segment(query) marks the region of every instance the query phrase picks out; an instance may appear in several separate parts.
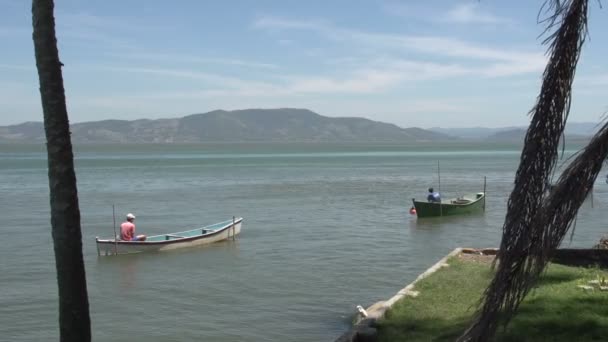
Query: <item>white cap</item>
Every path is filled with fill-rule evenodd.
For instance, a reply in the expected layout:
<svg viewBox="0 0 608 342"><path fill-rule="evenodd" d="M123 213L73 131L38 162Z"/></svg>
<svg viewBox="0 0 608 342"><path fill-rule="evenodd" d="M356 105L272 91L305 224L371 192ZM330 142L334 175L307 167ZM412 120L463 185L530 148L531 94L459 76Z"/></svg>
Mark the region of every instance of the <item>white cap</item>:
<svg viewBox="0 0 608 342"><path fill-rule="evenodd" d="M131 214L133 213L128 213L126 216L127 219L135 219L135 215Z"/></svg>

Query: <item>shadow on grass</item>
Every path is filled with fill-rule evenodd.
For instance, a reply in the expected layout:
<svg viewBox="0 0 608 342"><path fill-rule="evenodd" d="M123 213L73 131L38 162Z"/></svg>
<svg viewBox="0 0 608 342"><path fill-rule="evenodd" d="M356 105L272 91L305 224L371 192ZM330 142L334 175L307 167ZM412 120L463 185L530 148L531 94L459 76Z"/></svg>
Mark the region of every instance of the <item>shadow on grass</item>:
<svg viewBox="0 0 608 342"><path fill-rule="evenodd" d="M541 276L535 287L554 284L557 284L565 282L573 281L579 278L578 276L571 273L560 272L558 273L546 273Z"/></svg>
<svg viewBox="0 0 608 342"><path fill-rule="evenodd" d="M608 341L608 293L605 298L591 297L585 298L579 297L561 300L541 298L524 302L507 328L499 327L496 337L494 341L507 342L542 341ZM453 341L461 335L470 323L472 316L462 316L447 320L439 317L435 317L422 319L412 318L402 324L387 322L380 323L379 336L378 341L394 342L405 341Z"/></svg>
<svg viewBox="0 0 608 342"><path fill-rule="evenodd" d="M579 295L564 299L560 299L544 297L536 298L524 302L516 315L506 330L499 330L497 341L604 341L608 339L608 294L589 294L579 291Z"/></svg>

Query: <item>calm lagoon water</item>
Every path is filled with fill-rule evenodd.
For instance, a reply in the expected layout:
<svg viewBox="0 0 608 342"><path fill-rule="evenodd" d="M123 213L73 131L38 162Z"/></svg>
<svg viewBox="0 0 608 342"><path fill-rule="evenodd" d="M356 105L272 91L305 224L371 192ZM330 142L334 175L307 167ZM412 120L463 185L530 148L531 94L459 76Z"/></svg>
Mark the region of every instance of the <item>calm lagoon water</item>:
<svg viewBox="0 0 608 342"><path fill-rule="evenodd" d="M519 145L457 144L380 145L262 144L109 146L93 145L76 147L76 162L93 335L95 341L195 341L331 341L347 329L356 305L366 306L388 298L449 251L459 246L492 247L499 243L507 199L519 160ZM0 296L0 336L8 341L31 341L54 340L58 337L56 281L50 229L46 155L43 146L0 145L0 208L5 243L0 252L1 287ZM218 222L236 216L244 217L243 231L237 241L163 253L113 257L97 257L94 238L112 236L112 205L116 207L119 222L128 211L136 214L138 232L150 234L171 232ZM420 220L408 214L412 197L424 197L428 186L438 187L437 161L441 168L441 190L444 198L483 190L483 177L487 177L487 212L475 216ZM607 231L608 185L600 177L591 201L586 202L579 213L575 234L565 245L590 247ZM575 151L567 148L566 156Z"/></svg>

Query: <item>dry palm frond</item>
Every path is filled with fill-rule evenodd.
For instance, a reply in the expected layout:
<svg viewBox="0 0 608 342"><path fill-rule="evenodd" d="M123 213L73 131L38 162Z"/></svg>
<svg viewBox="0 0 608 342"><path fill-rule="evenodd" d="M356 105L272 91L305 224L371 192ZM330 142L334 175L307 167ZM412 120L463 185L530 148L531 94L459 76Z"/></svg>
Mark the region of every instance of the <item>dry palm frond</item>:
<svg viewBox="0 0 608 342"><path fill-rule="evenodd" d="M608 155L608 124L605 124L591 141L562 174L553 190L543 204L542 210L535 224L536 228L543 231L542 239L532 245L531 253L535 258L536 267L540 273L546 264L552 251L560 245L576 215L580 206L592 190L596 180Z"/></svg>
<svg viewBox="0 0 608 342"><path fill-rule="evenodd" d="M558 25L558 29L548 37L550 59L543 76L543 83L535 106L531 112L532 119L525 138L525 142L515 180L515 185L508 202L508 208L503 229L503 235L498 256L499 261L494 279L486 290L483 304L470 328L460 337L458 341L489 341L494 334L498 325L499 313L508 322L527 293L531 284L536 278L539 266L545 264L536 261L537 255L531 254L539 241L545 246L552 246L553 236L541 223L549 212L542 208L547 181L555 168L560 137L563 133L570 107L571 91L577 63L587 31L587 0L552 0L548 2L555 12L548 20L549 29ZM560 182L570 184L570 180L560 178ZM569 222L555 222L564 223L569 227Z"/></svg>

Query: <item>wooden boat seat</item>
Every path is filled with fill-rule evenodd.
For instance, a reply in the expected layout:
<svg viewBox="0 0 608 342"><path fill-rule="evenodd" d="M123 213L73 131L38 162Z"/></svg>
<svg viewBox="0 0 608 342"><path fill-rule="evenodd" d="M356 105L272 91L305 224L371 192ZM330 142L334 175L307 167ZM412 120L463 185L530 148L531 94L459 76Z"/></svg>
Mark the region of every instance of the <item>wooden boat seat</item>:
<svg viewBox="0 0 608 342"><path fill-rule="evenodd" d="M471 203L471 200L466 199L462 198L458 198L460 199L452 200L451 203L454 204L466 204Z"/></svg>
<svg viewBox="0 0 608 342"><path fill-rule="evenodd" d="M180 236L171 234L165 234L165 239L168 240L171 238L185 238L184 236Z"/></svg>

